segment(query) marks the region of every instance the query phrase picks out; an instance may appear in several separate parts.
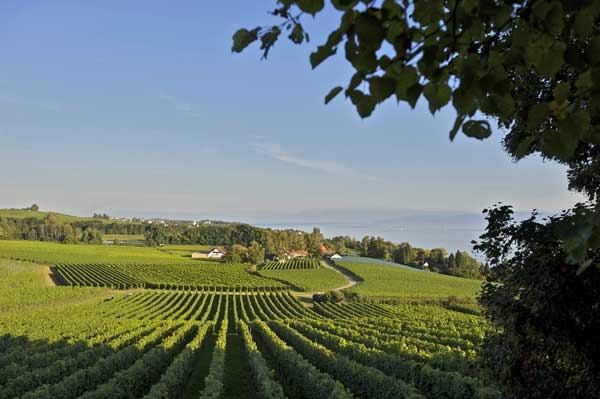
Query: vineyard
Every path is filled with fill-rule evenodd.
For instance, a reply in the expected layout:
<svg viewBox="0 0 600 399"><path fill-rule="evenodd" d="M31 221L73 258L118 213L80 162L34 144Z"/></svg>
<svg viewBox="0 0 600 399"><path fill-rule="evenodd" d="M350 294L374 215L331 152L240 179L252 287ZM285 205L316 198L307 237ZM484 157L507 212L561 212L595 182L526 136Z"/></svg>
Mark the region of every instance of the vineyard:
<svg viewBox="0 0 600 399"><path fill-rule="evenodd" d="M489 399L503 396L478 373L478 352L489 326L481 317L430 304L394 304L370 301L302 303L288 291L289 286L309 288L326 285L343 285L347 280L335 270L317 265L309 268L263 269L254 274L245 266L209 262L165 263L159 251L158 262L107 262L112 256L111 248L99 257L102 262L80 261L82 252L69 255L51 246L33 255L77 259L53 264L55 278L70 286L47 287L38 264L0 259L0 287L3 291L0 309L0 399L101 398L288 398L292 399L333 398ZM382 285L368 266L342 265L363 280L360 285ZM395 284L433 290L420 277L402 275L404 281L388 281L386 289ZM388 279L398 271L376 269L376 274ZM448 292L448 284L438 284L440 292Z"/></svg>
<svg viewBox="0 0 600 399"><path fill-rule="evenodd" d="M107 287L118 289L143 288L176 289L201 289L209 286L214 287L218 286L227 287L233 286L256 287L281 287L285 285L275 280L264 279L249 273L246 266L239 264L224 264L213 262L197 262L193 264L98 264L79 263L75 264L58 264L53 268L56 273L68 285L76 286Z"/></svg>
<svg viewBox="0 0 600 399"><path fill-rule="evenodd" d="M362 282L347 291L367 297L401 299L415 301L445 298L452 296L459 298L474 298L481 289L481 281L455 277L451 276L413 270L407 267L397 267L376 263L354 262L344 260L335 262L337 266L346 270Z"/></svg>
<svg viewBox="0 0 600 399"><path fill-rule="evenodd" d="M296 258L285 261L270 261L266 262L261 268L263 270L278 270L301 269L317 269L322 267L319 260L313 258L303 257L301 258Z"/></svg>
<svg viewBox="0 0 600 399"><path fill-rule="evenodd" d="M252 398L310 398L319 397L352 398L497 398L499 394L475 375L472 366L486 327L479 318L432 306L400 306L365 304L319 305L315 311L305 308L287 292L251 291L196 291L151 290L117 295L114 299L99 304L38 310L25 314L0 314L0 326L4 334L0 339L0 398L115 398L240 397L240 392L252 391ZM245 378L248 384L240 390L238 378Z"/></svg>

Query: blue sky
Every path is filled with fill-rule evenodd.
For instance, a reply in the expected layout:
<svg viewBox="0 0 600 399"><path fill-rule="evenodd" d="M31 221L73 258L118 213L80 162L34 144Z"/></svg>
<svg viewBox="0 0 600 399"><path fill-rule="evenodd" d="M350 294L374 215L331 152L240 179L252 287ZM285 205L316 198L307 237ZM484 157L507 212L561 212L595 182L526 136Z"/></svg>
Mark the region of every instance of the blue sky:
<svg viewBox="0 0 600 399"><path fill-rule="evenodd" d="M292 213L313 210L397 210L402 209L477 212L497 201L514 204L517 209L561 210L582 198L567 191L564 169L534 158L514 164L500 148L500 132L484 143L460 136L451 144L447 136L454 114L447 110L432 117L421 102L415 111L391 101L379 107L372 118L360 120L349 101L339 97L325 107L322 99L332 86L346 84L351 72L342 60L328 61L312 72L307 57L336 21L330 13L318 20L324 27L306 19L312 43L299 47L284 41L277 44L267 61L261 61L257 46L242 54L231 54L231 34L238 28L273 21L266 13L275 2L121 1L6 1L0 3L0 46L3 54L0 66L0 207L19 207L35 201L45 208L81 214L104 211L117 215L191 215L229 218Z"/></svg>

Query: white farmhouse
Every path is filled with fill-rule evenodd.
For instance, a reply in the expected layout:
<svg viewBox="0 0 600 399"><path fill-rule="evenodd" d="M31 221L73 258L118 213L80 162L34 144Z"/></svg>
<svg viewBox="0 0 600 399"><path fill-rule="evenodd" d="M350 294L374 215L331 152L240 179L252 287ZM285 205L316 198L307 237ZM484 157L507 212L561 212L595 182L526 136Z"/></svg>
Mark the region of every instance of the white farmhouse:
<svg viewBox="0 0 600 399"><path fill-rule="evenodd" d="M208 258L220 259L221 258L225 255L225 252L218 248L213 248L208 254Z"/></svg>
<svg viewBox="0 0 600 399"><path fill-rule="evenodd" d="M220 259L226 254L225 250L218 248L214 248L209 252L193 252L191 255L192 259Z"/></svg>

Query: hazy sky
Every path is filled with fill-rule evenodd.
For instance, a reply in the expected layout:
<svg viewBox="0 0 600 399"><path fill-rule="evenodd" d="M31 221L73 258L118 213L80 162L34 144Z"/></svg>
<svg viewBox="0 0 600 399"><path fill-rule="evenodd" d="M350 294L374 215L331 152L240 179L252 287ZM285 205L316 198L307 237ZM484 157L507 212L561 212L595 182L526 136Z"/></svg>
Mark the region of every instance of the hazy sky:
<svg viewBox="0 0 600 399"><path fill-rule="evenodd" d="M349 101L341 96L325 107L322 99L332 86L346 84L351 72L342 61L323 63L315 72L310 69L308 54L327 34L306 19L312 40L308 46L296 47L284 40L276 45L267 61L261 61L257 46L240 55L230 53L231 35L238 28L273 21L265 12L274 7L274 1L204 2L200 1L39 1L3 0L0 7L0 207L21 207L35 201L43 208L85 214L101 211L119 215L148 213L217 216L279 213L325 209L416 209L478 212L496 201L512 203L518 209L560 210L581 199L567 191L564 169L532 158L514 165L500 147L501 133L484 143L460 136L451 144L447 134L454 117L451 110L431 116L421 102L415 111L391 101L378 108L371 119L360 120ZM319 21L330 27L336 22L327 15Z"/></svg>

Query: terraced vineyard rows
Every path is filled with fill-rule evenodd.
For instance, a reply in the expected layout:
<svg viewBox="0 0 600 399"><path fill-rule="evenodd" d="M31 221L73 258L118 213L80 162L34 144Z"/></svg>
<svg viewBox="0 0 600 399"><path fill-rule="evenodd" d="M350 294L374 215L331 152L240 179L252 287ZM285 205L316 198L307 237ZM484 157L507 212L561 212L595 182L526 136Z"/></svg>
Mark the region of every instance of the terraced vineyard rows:
<svg viewBox="0 0 600 399"><path fill-rule="evenodd" d="M111 287L118 289L141 288L178 289L201 289L205 287L285 287L283 283L273 280L266 279L250 274L245 266L240 264L225 264L210 262L199 262L195 264L117 264L66 263L58 264L52 268L63 279L66 284L74 286Z"/></svg>
<svg viewBox="0 0 600 399"><path fill-rule="evenodd" d="M247 322L255 320L282 320L296 318L323 318L320 315L304 307L287 291L271 292L262 290L258 292L248 291L231 292L217 291L198 292L186 291L164 291L152 290L130 295L123 295L102 305L100 309L103 314L109 317L148 320L193 321L203 322L223 318L225 313L232 315L234 321L240 319ZM234 322L231 328L236 328Z"/></svg>
<svg viewBox="0 0 600 399"><path fill-rule="evenodd" d="M319 260L312 258L308 258L296 258L286 261L269 261L264 264L261 268L263 270L275 270L298 269L317 269L322 267Z"/></svg>
<svg viewBox="0 0 600 399"><path fill-rule="evenodd" d="M486 327L479 318L430 305L406 306L363 304L318 304L314 311L304 307L286 291L247 288L240 290L143 290L128 294L118 294L114 299L97 304L39 310L16 314L0 314L0 328L4 334L0 338L0 398L176 398L181 397L222 398L251 396L261 398L462 398L497 398L499 393L481 382L471 368Z"/></svg>

